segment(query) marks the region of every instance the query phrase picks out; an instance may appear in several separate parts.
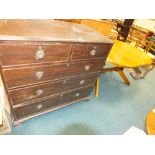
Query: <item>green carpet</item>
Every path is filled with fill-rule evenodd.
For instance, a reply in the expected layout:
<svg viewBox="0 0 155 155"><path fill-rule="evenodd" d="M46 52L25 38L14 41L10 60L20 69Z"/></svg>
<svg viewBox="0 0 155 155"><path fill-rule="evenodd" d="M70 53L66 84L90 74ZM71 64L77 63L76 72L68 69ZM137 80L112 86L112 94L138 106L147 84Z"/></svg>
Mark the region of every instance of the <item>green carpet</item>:
<svg viewBox="0 0 155 155"><path fill-rule="evenodd" d="M93 134L102 135L113 135L122 134L128 130L132 125L145 131L145 120L148 112L153 108L155 108L155 70L152 70L144 79L136 80L132 79L132 78L127 71L126 73L131 83L131 87L124 84L118 74L115 72L103 74L100 79L100 90L98 98L94 98L88 102L84 101L80 102L41 116L32 119L28 121L17 127L13 127L11 134L19 134L17 135L26 134L44 134L49 135L53 134L58 135L71 135L95 135Z"/></svg>

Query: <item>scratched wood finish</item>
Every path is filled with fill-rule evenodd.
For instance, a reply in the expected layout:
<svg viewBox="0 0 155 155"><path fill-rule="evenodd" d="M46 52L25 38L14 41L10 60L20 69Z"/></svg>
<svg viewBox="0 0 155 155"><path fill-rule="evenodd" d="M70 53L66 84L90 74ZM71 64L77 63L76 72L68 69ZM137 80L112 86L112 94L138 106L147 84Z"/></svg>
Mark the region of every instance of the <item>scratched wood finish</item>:
<svg viewBox="0 0 155 155"><path fill-rule="evenodd" d="M7 88L13 88L30 84L38 83L49 80L64 79L62 78L84 74L94 72L101 71L103 65L105 60L101 59L99 60L92 61L76 62L68 63L53 65L34 65L32 66L19 68L3 69L3 73L5 81ZM41 78L39 79L36 75L38 72L42 72L43 74Z"/></svg>
<svg viewBox="0 0 155 155"><path fill-rule="evenodd" d="M108 54L112 46L112 41L88 28L78 24L69 24L66 22L62 22L51 20L0 20L0 65L1 73L6 92L8 96L14 116L14 123L23 122L28 119L36 116L62 107L78 101L83 100L89 97L91 91L93 90L94 84L104 65Z"/></svg>
<svg viewBox="0 0 155 155"><path fill-rule="evenodd" d="M0 19L0 40L17 40L42 41L58 41L73 42L77 42L106 43L112 43L112 41L108 39L108 38L88 27L83 25L66 22L56 20L34 19L24 19L6 20L2 19L1 21Z"/></svg>
<svg viewBox="0 0 155 155"><path fill-rule="evenodd" d="M111 48L111 44L99 44L101 45L95 44L74 44L72 50L71 60L73 61L78 60L84 60L98 58L107 57L108 54Z"/></svg>
<svg viewBox="0 0 155 155"><path fill-rule="evenodd" d="M79 100L79 99L87 97L89 95L93 88L93 86L89 86L91 87L81 88L83 89L78 89L69 93L61 94L55 97L44 100L38 101L34 103L27 105L16 108L12 111L14 111L14 114L15 120L21 119L40 112L53 108L60 106L69 102L71 102L75 100Z"/></svg>
<svg viewBox="0 0 155 155"><path fill-rule="evenodd" d="M48 96L60 93L78 88L87 86L88 85L94 85L95 82L97 77L98 77L99 73L92 73L94 74L87 75L77 76L73 78L61 80L60 81L44 83L45 84L34 85L30 87L26 87L14 90L9 91L9 95L11 100L12 105L16 105L31 101L33 101L37 99L40 99L44 97L48 97Z"/></svg>
<svg viewBox="0 0 155 155"><path fill-rule="evenodd" d="M72 46L72 44L64 44L58 43L52 44L51 42L51 45L12 45L2 45L0 46L0 50L1 56L2 66L13 65L27 64L36 63L48 63L59 62L68 61ZM39 53L41 57L38 57Z"/></svg>

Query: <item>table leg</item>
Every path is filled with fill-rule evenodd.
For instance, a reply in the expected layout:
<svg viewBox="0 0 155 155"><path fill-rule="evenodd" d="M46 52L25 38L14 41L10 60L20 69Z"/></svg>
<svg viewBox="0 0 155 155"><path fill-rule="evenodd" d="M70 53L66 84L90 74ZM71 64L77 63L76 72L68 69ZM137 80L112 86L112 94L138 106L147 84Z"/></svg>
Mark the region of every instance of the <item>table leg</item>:
<svg viewBox="0 0 155 155"><path fill-rule="evenodd" d="M117 67L103 68L102 71L103 73L113 71L117 71L125 83L125 84L130 85L130 83L128 79L124 73L123 70L124 68L116 66Z"/></svg>
<svg viewBox="0 0 155 155"><path fill-rule="evenodd" d="M95 96L98 97L99 91L99 76L96 81L95 88Z"/></svg>
<svg viewBox="0 0 155 155"><path fill-rule="evenodd" d="M130 85L130 83L128 79L124 73L123 70L125 68L119 67L112 67L108 68L104 68L102 69L102 73L114 71L117 71L123 80L124 80L125 84ZM95 84L95 97L98 97L99 93L99 77L98 77Z"/></svg>
<svg viewBox="0 0 155 155"><path fill-rule="evenodd" d="M119 74L127 85L130 85L130 83L128 79L125 74L124 75L123 69L122 69L118 70L118 72Z"/></svg>

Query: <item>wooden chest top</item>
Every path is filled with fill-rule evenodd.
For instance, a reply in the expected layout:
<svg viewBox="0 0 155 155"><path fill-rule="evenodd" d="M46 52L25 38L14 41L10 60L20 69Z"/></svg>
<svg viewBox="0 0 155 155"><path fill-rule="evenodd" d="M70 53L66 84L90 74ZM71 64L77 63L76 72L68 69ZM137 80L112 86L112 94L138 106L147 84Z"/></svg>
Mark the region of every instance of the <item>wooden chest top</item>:
<svg viewBox="0 0 155 155"><path fill-rule="evenodd" d="M104 43L112 43L112 41L108 39L99 33L86 26L83 25L70 23L61 21L51 20L40 20L36 19L38 20L0 20L0 40L21 40L40 41L55 41L74 42L85 42Z"/></svg>

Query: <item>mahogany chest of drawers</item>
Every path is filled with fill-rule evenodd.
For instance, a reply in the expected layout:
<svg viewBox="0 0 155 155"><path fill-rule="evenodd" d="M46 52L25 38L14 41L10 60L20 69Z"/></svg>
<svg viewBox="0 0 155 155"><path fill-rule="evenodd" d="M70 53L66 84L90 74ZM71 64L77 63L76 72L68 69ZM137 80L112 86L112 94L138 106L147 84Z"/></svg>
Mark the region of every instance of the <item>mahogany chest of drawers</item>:
<svg viewBox="0 0 155 155"><path fill-rule="evenodd" d="M97 77L100 75L100 72L105 63L108 54L113 44L110 40L89 28L78 24L73 24L65 22L52 20L0 20L0 58L1 74L7 96L11 106L15 125L20 123L26 120L39 115L65 106L78 101L87 99L92 91Z"/></svg>

